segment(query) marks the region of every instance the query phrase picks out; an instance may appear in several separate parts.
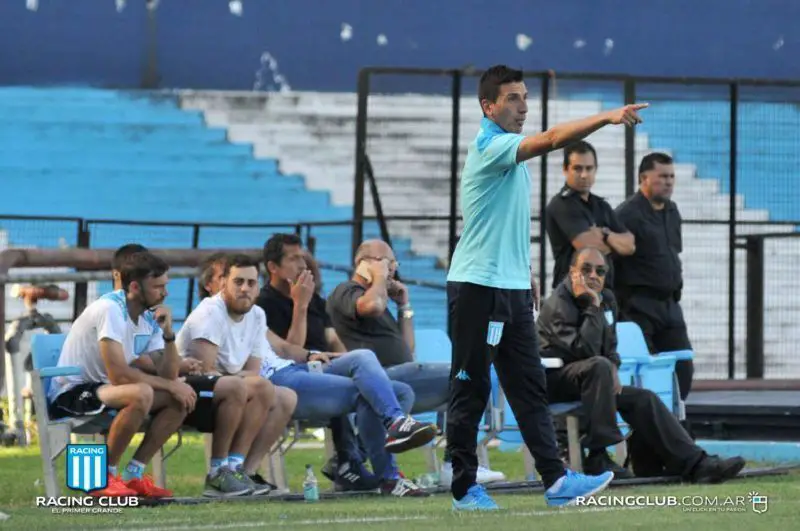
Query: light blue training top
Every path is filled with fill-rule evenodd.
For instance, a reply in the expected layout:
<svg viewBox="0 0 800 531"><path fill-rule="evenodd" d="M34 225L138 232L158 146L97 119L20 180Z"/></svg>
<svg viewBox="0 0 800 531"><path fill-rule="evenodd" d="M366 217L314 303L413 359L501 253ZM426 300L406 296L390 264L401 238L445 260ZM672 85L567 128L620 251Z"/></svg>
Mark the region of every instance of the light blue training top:
<svg viewBox="0 0 800 531"><path fill-rule="evenodd" d="M475 140L470 144L461 179L461 200L464 222L462 234L452 258L447 281L464 282L502 289L530 289L530 216L531 178L525 163L516 163L517 150L525 135L509 133L489 119L484 117Z"/></svg>

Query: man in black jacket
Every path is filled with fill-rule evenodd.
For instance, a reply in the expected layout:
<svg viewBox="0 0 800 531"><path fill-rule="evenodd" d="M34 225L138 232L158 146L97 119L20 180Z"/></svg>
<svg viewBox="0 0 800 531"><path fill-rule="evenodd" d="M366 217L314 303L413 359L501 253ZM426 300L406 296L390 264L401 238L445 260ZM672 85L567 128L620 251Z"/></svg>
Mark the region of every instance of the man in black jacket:
<svg viewBox="0 0 800 531"><path fill-rule="evenodd" d="M689 481L701 483L718 482L735 477L745 464L742 458L723 459L707 455L691 438L659 398L649 390L620 384L617 371L620 364L615 327L617 316L617 304L611 291L603 288L608 267L603 252L594 248L585 248L576 253L567 276L544 303L537 321L537 328L543 357L558 357L564 361L564 368L548 372L548 392L550 402L581 401L584 409L584 436L581 443L589 452L584 464L585 473L597 474L605 470L613 470L617 478L630 477L630 473L612 461L605 449L626 439L617 426L616 412L620 414L633 431L628 444L636 476L678 475Z"/></svg>

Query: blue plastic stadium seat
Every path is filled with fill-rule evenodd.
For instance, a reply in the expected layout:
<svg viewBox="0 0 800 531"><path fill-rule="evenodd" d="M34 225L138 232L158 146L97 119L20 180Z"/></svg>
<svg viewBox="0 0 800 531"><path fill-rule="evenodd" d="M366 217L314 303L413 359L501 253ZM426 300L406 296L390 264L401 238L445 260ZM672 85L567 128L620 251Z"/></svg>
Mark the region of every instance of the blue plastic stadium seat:
<svg viewBox="0 0 800 531"><path fill-rule="evenodd" d="M675 366L676 360L675 356L667 355L652 356L649 351L643 334L639 326L632 322L617 322L618 350L620 357L627 362L636 364L635 382L637 386L651 390L660 398L671 411L675 411Z"/></svg>

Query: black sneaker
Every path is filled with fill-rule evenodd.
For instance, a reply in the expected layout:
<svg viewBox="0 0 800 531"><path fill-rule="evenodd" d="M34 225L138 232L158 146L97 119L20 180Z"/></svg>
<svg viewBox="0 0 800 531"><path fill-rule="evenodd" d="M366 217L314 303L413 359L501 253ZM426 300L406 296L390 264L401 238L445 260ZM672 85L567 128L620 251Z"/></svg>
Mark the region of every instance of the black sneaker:
<svg viewBox="0 0 800 531"><path fill-rule="evenodd" d="M278 490L277 486L265 480L260 474L258 473L248 476L255 486L253 491L253 495L267 495L274 491Z"/></svg>
<svg viewBox="0 0 800 531"><path fill-rule="evenodd" d="M394 422L388 430L385 446L386 450L391 453L401 453L424 445L430 442L435 437L437 430L436 426L432 424L428 424L417 421L411 417L401 417Z"/></svg>
<svg viewBox="0 0 800 531"><path fill-rule="evenodd" d="M635 476L626 468L621 466L612 459L606 451L601 452L591 453L588 457L584 459L583 468L583 473L589 475L599 475L611 470L614 474L614 479L630 479Z"/></svg>
<svg viewBox="0 0 800 531"><path fill-rule="evenodd" d="M336 471L334 483L336 491L373 491L379 488L380 484L380 480L372 474L364 467L363 463L354 460L350 460L340 465Z"/></svg>
<svg viewBox="0 0 800 531"><path fill-rule="evenodd" d="M692 473L691 480L695 483L720 483L736 477L745 465L745 460L741 457L735 457L726 459L722 459L714 454L710 456L705 456L697 465Z"/></svg>
<svg viewBox="0 0 800 531"><path fill-rule="evenodd" d="M336 470L338 466L338 459L336 455L334 455L325 463L321 469L321 473L329 480L332 482L336 482Z"/></svg>
<svg viewBox="0 0 800 531"><path fill-rule="evenodd" d="M394 480L384 480L380 486L381 495L390 495L398 497L427 497L432 495L407 478L401 477Z"/></svg>

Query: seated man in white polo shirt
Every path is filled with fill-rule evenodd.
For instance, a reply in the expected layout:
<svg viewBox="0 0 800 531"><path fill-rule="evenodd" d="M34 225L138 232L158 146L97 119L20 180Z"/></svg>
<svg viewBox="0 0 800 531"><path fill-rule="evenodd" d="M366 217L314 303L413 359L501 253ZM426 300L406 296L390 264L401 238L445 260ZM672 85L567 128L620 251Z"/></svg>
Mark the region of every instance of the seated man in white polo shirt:
<svg viewBox="0 0 800 531"><path fill-rule="evenodd" d="M297 398L293 391L276 387L260 376L261 364L270 351L267 341L266 319L260 308L252 309L258 290L258 263L245 255L235 255L225 259L221 290L216 296L204 298L187 318L178 336L177 344L182 357L200 360L202 376L187 376L187 382L199 393L197 412L187 418L187 422L201 427L201 431L213 432L211 469L206 480L205 496L229 496L249 493L266 494L272 487L251 469L252 462L259 463L290 420ZM241 402L238 408L235 401L221 400L219 394L236 385L242 387ZM281 401L280 407L275 407L277 399Z"/></svg>
<svg viewBox="0 0 800 531"><path fill-rule="evenodd" d="M53 378L49 392L51 418L97 414L106 410L117 410L108 434L108 476L106 488L92 492L93 496L141 496L158 498L173 496L170 491L155 486L150 478L143 473L147 463L179 427L188 413L194 409L196 395L190 387L177 379L180 361L174 342L171 310L162 304L167 295L168 265L161 259L148 252L131 254L119 269L122 289L105 295L89 305L74 323L67 336L57 366L78 366L83 368L82 375ZM120 478L118 472L118 462L149 413L152 419L142 442ZM138 362L161 350L163 354L155 366L155 375L148 374L135 367Z"/></svg>

